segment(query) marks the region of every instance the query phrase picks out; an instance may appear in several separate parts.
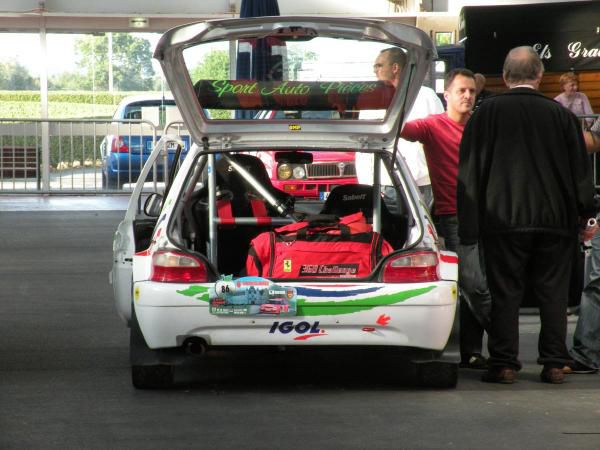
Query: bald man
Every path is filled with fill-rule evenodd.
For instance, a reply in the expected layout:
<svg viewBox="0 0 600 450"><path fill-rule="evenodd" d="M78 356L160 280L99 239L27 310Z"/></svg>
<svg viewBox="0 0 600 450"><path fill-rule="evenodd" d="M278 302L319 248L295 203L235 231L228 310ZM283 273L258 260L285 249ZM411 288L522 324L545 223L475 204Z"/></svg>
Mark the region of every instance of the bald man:
<svg viewBox="0 0 600 450"><path fill-rule="evenodd" d="M485 259L487 278L492 300L491 323L488 333L489 369L482 375L482 381L509 384L515 382L515 373L522 367L519 358L519 307L526 293L532 294L539 305L541 323L538 364L544 365L539 377L544 382L560 385L564 380L563 367L571 361L566 346L566 313L571 267L581 225L595 215L593 198L594 190L591 168L580 124L575 115L538 91L544 71L543 63L533 48L527 46L512 49L504 60L503 75L508 91L485 100L466 125L460 147L457 191L458 229L461 245L481 241Z"/></svg>

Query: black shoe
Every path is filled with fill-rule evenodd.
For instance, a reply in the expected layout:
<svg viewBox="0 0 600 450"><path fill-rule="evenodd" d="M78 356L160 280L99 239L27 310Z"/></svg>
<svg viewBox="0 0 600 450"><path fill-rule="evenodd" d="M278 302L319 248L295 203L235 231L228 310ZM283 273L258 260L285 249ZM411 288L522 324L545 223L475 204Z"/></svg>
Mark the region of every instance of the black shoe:
<svg viewBox="0 0 600 450"><path fill-rule="evenodd" d="M591 367L585 365L577 361L573 361L572 363L568 364L562 369L565 374L594 374L598 372L598 369Z"/></svg>
<svg viewBox="0 0 600 450"><path fill-rule="evenodd" d="M513 384L515 381L515 372L512 368L504 367L492 367L482 374L481 380L485 382L492 383L509 384Z"/></svg>
<svg viewBox="0 0 600 450"><path fill-rule="evenodd" d="M545 367L540 374L541 381L546 383L555 384L562 384L564 381L564 372L562 368L550 367Z"/></svg>
<svg viewBox="0 0 600 450"><path fill-rule="evenodd" d="M479 353L474 353L465 361L461 361L459 365L460 368L467 368L472 369L483 370L487 369L488 365L487 364L487 360L484 356Z"/></svg>

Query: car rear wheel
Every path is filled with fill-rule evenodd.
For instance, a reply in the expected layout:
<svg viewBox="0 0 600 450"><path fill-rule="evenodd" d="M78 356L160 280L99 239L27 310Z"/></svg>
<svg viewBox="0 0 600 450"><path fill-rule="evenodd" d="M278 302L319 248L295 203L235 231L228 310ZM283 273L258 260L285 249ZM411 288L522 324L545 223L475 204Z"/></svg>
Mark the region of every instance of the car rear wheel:
<svg viewBox="0 0 600 450"><path fill-rule="evenodd" d="M417 383L419 387L440 388L452 388L456 387L458 379L458 363L435 361L434 362L416 363L417 373Z"/></svg>
<svg viewBox="0 0 600 450"><path fill-rule="evenodd" d="M174 382L174 369L171 365L151 363L156 362L158 352L148 347L140 328L135 312L134 306L132 304L132 315L130 333L130 357L132 362L131 369L132 385L138 389L164 389L172 386Z"/></svg>

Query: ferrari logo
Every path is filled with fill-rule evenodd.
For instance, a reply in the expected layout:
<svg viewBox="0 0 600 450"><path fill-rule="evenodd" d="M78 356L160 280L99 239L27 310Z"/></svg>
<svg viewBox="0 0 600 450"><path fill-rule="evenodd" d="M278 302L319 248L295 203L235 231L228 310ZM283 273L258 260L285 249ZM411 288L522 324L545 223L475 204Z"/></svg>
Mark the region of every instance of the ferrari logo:
<svg viewBox="0 0 600 450"><path fill-rule="evenodd" d="M136 302L139 300L140 295L140 291L139 287L136 286L134 292L134 298Z"/></svg>
<svg viewBox="0 0 600 450"><path fill-rule="evenodd" d="M283 271L287 273L293 272L292 271L292 261L288 259L287 259L283 261Z"/></svg>

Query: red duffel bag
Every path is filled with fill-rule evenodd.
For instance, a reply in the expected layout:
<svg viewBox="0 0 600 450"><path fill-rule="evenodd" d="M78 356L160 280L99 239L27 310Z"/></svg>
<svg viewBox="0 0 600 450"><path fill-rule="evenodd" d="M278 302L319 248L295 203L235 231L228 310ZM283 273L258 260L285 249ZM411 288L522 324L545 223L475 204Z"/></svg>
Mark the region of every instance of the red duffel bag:
<svg viewBox="0 0 600 450"><path fill-rule="evenodd" d="M352 277L357 278L369 276L379 260L394 249L379 233L373 231L371 225L367 223L361 211L341 218L330 215L311 216L305 221L295 223L262 233L252 240L246 264L247 275L261 276L267 278L341 278Z"/></svg>

